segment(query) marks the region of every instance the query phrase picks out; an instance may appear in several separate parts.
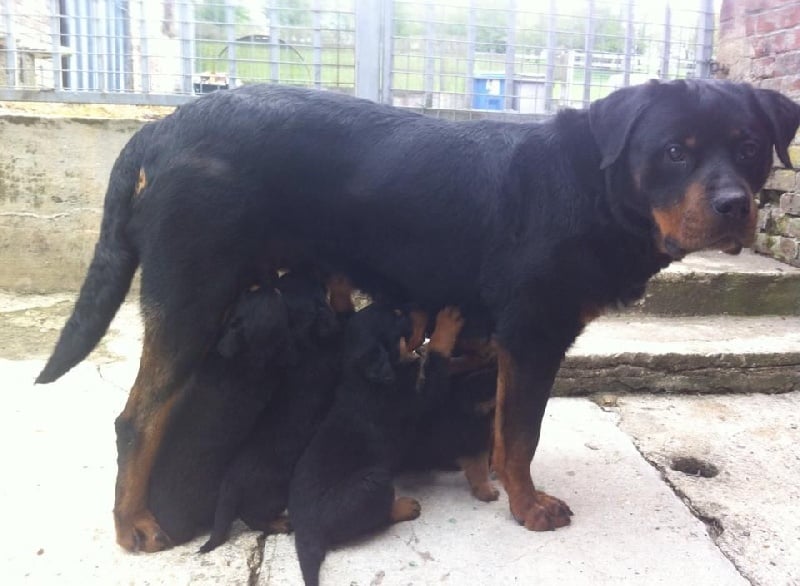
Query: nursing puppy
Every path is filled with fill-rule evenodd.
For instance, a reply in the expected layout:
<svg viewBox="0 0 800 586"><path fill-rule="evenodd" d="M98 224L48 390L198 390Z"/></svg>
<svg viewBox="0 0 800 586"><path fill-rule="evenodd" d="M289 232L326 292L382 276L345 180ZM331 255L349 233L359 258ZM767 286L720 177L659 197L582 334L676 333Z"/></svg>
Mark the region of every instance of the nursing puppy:
<svg viewBox="0 0 800 586"><path fill-rule="evenodd" d="M490 483L490 453L495 405L497 366L490 365L479 369L451 374L449 388L440 404L420 419L417 426L414 440L401 467L403 471L413 472L435 470L462 470L474 497L485 502L497 500L500 492Z"/></svg>
<svg viewBox="0 0 800 586"><path fill-rule="evenodd" d="M168 423L165 439L156 460L149 490L149 506L162 528L173 544L185 543L212 524L221 479L227 467L275 391L283 386L283 375L289 342L289 325L286 307L279 293L265 282L243 292L224 325L223 331L215 347L199 365L189 381L181 402Z"/></svg>
<svg viewBox="0 0 800 586"><path fill-rule="evenodd" d="M445 395L448 384L448 359L463 323L458 311L450 308L440 311L422 365L411 359L407 342L412 332L411 320L401 312L374 304L351 316L345 332L343 379L337 389L333 407L296 466L289 497L289 516L296 535L296 549L306 585L318 585L320 567L327 551L334 544L349 540L393 523L417 518L420 511L419 502L407 497L395 497L393 478L414 438L417 424L424 415L436 407Z"/></svg>
<svg viewBox="0 0 800 586"><path fill-rule="evenodd" d="M292 271L280 278L278 285L288 310L290 336L295 357L285 375L283 387L274 393L273 399L256 424L255 428L225 474L216 507L213 532L200 551L205 553L214 549L226 541L232 523L238 516L252 529L271 533L288 531L288 522L283 514L287 504L290 479L296 463L328 409L333 399L333 391L339 379L341 360L339 324L332 308L327 304L325 284L308 273Z"/></svg>

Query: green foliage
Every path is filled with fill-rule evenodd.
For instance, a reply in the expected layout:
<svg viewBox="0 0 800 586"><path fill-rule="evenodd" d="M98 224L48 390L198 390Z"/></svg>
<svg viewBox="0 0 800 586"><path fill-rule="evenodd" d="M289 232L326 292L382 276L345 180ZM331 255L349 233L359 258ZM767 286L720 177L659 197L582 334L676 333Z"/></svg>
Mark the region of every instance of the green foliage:
<svg viewBox="0 0 800 586"><path fill-rule="evenodd" d="M266 0L264 7L264 13L268 19L271 19L273 9L277 14L278 23L274 23L279 26L296 27L311 27L312 23L311 0Z"/></svg>
<svg viewBox="0 0 800 586"><path fill-rule="evenodd" d="M226 25L228 21L228 9L223 0L197 0L195 6L196 34L196 38L207 40L223 40L227 38L227 34ZM233 9L233 25L240 25L248 23L250 19L249 11L244 7L236 5Z"/></svg>

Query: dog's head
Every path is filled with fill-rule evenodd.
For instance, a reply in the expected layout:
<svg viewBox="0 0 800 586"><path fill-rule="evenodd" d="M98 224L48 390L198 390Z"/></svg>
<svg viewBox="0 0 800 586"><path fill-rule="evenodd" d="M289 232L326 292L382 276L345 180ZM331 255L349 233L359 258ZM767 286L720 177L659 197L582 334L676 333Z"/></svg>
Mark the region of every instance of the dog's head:
<svg viewBox="0 0 800 586"><path fill-rule="evenodd" d="M623 213L644 215L652 223L658 248L676 260L693 251L712 248L735 254L753 241L757 212L753 197L763 186L773 165L773 148L786 168L791 166L788 149L800 123L800 106L776 92L728 82L691 80L662 83L656 81L620 90L592 104L589 111L591 130L601 156L601 168L605 170L613 207L624 208Z"/></svg>
<svg viewBox="0 0 800 586"><path fill-rule="evenodd" d="M270 363L280 362L290 342L288 312L279 292L266 284L255 284L243 292L226 320L222 334L216 346L217 352L224 358L238 361L251 367L263 367Z"/></svg>
<svg viewBox="0 0 800 586"><path fill-rule="evenodd" d="M407 345L412 332L412 322L407 313L378 304L373 304L352 315L345 330L344 351L345 368L350 372L358 374L370 382L378 384L392 384L395 380L395 370L398 364L409 359L413 352Z"/></svg>

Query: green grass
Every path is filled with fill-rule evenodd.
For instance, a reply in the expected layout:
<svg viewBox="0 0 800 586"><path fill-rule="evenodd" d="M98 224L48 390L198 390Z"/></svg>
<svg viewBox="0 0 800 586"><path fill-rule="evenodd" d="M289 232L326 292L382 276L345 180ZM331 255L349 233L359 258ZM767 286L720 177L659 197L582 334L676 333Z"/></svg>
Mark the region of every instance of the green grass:
<svg viewBox="0 0 800 586"><path fill-rule="evenodd" d="M310 85L314 84L313 49L306 47L296 47L280 46L276 80L272 78L271 49L268 45L243 45L236 46L236 76L245 83L271 81L299 85ZM320 57L320 71L321 83L325 86L353 86L355 82L355 58L353 49L346 47L323 48ZM208 42L197 43L197 56L196 71L201 72L227 73L229 65L224 42Z"/></svg>

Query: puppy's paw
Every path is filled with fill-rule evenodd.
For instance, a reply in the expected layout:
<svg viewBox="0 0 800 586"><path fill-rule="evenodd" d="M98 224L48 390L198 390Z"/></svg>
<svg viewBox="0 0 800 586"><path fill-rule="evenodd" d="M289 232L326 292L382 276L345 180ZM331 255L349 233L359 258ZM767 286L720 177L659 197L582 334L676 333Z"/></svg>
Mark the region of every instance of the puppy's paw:
<svg viewBox="0 0 800 586"><path fill-rule="evenodd" d="M452 352L459 334L464 324L464 320L458 308L454 307L446 307L437 314L435 328L431 336L429 345L429 349L445 356L449 357Z"/></svg>
<svg viewBox="0 0 800 586"><path fill-rule="evenodd" d="M399 522L412 520L419 517L421 510L421 506L419 502L412 498L408 497L399 497L394 501L390 515L392 522L396 523Z"/></svg>
<svg viewBox="0 0 800 586"><path fill-rule="evenodd" d="M474 497L483 502L492 502L498 500L499 496L499 490L490 482L487 479L485 482L471 486L471 490Z"/></svg>

